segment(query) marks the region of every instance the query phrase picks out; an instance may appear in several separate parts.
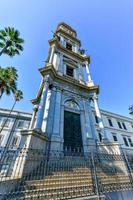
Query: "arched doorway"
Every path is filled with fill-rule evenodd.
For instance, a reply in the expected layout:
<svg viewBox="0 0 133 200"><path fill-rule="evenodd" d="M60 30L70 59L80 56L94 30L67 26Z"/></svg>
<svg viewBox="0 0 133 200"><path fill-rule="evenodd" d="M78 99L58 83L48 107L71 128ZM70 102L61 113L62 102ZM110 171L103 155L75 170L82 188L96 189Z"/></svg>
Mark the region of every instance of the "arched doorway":
<svg viewBox="0 0 133 200"><path fill-rule="evenodd" d="M70 100L65 103L64 118L64 150L68 152L68 151L73 152L82 152L83 146L81 130L80 114L80 110L78 105L75 101L71 100Z"/></svg>

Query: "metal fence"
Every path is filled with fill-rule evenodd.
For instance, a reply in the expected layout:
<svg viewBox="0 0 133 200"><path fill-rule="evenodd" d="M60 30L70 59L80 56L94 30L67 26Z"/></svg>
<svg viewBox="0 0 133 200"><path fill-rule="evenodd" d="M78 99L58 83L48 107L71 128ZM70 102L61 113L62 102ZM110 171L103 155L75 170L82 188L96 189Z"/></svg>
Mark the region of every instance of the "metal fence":
<svg viewBox="0 0 133 200"><path fill-rule="evenodd" d="M97 151L85 152L76 150L71 152L67 150L60 152L56 151L52 151L48 153L36 149L28 149L2 149L0 153L1 160L0 161L0 199L3 200L37 199L56 200L70 199L80 197L92 196L100 198L103 194L115 191L127 190L132 189L133 185L132 170L133 172L133 159L128 155L123 153L119 154L114 154L105 153Z"/></svg>

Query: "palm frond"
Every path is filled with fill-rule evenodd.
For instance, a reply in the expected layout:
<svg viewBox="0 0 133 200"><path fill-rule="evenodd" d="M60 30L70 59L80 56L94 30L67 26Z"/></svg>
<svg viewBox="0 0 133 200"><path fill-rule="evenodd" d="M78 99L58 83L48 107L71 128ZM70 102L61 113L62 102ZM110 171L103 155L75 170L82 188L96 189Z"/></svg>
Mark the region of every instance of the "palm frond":
<svg viewBox="0 0 133 200"><path fill-rule="evenodd" d="M0 42L0 48L4 48L5 46L3 42Z"/></svg>
<svg viewBox="0 0 133 200"><path fill-rule="evenodd" d="M20 51L23 51L23 47L24 46L20 45L24 43L24 40L23 39L18 36L20 36L20 32L12 27L7 27L4 29L0 30L0 44L1 42L0 48L2 48L0 56L2 53L3 55L3 53L8 55L12 57L17 54L20 54Z"/></svg>

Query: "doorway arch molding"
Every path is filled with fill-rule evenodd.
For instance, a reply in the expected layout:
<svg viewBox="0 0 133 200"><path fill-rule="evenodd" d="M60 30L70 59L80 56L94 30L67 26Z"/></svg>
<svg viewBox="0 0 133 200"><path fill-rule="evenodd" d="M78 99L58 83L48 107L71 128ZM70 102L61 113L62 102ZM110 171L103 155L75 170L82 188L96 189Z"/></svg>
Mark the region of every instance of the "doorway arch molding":
<svg viewBox="0 0 133 200"><path fill-rule="evenodd" d="M80 113L83 109L83 105L82 100L79 99L75 97L71 96L66 96L68 97L64 97L63 100L62 105L64 106L64 110L66 108L70 108L70 109L79 111Z"/></svg>

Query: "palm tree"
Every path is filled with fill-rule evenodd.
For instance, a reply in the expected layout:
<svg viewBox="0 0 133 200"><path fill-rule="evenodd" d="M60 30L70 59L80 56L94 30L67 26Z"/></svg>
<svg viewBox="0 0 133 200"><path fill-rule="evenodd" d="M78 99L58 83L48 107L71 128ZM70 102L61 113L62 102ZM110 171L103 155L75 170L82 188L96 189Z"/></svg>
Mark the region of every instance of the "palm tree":
<svg viewBox="0 0 133 200"><path fill-rule="evenodd" d="M14 67L8 67L4 68L0 67L0 99L4 93L8 95L10 95L11 91L13 94L17 89L17 80L18 76L17 71Z"/></svg>
<svg viewBox="0 0 133 200"><path fill-rule="evenodd" d="M16 104L16 102L21 101L19 100L23 99L23 92L20 90L16 90L14 94L14 98L15 100L11 109L6 119L3 124L1 129L0 132L1 133L7 122Z"/></svg>
<svg viewBox="0 0 133 200"><path fill-rule="evenodd" d="M15 54L20 54L20 51L23 51L23 46L21 45L25 42L24 41L23 39L19 37L20 35L19 31L14 29L13 27L7 27L1 30L0 31L0 46L1 50L0 53L0 57L2 54L6 54L12 57L13 56L17 55Z"/></svg>

